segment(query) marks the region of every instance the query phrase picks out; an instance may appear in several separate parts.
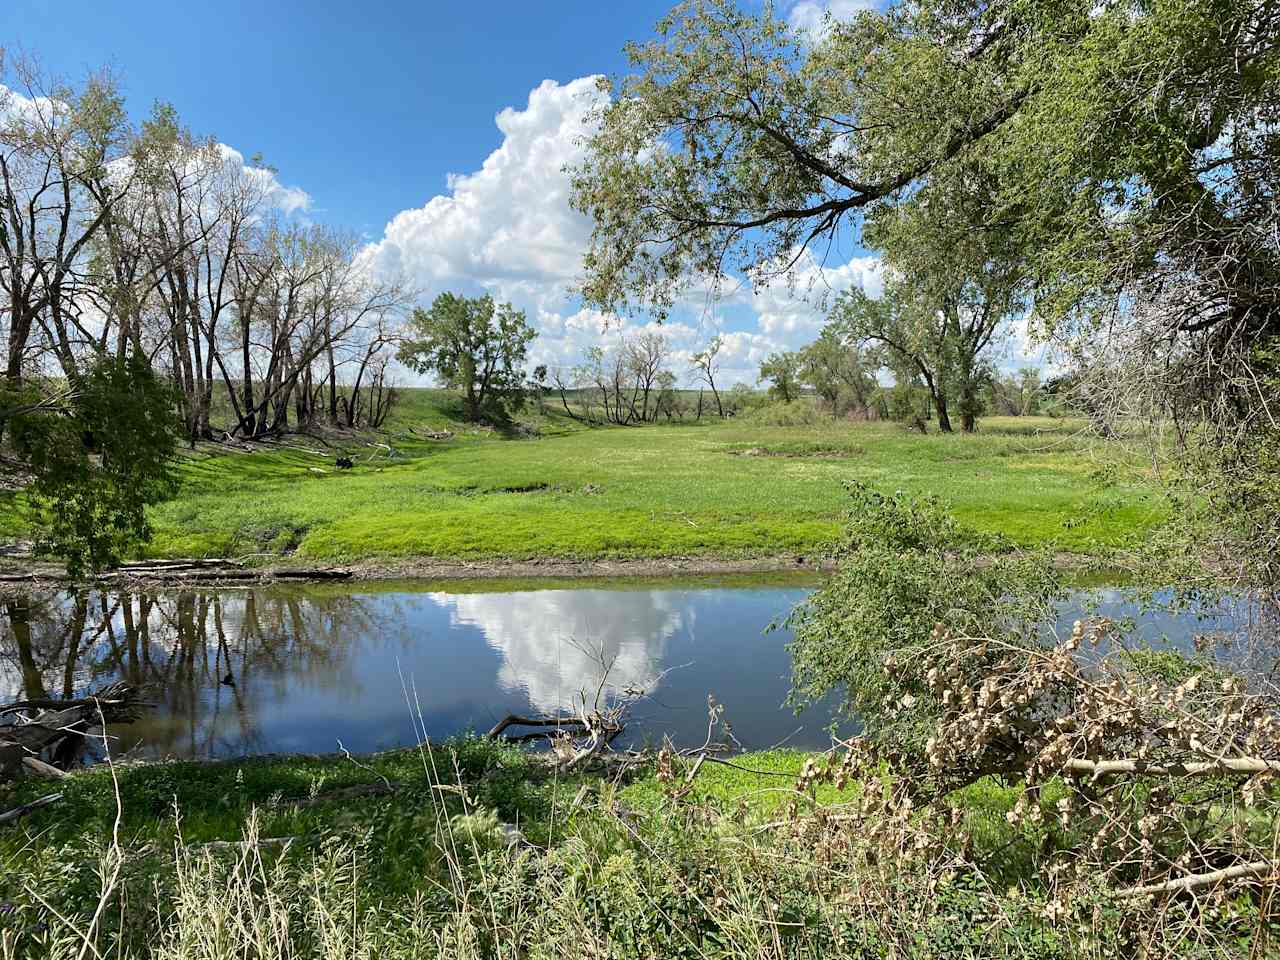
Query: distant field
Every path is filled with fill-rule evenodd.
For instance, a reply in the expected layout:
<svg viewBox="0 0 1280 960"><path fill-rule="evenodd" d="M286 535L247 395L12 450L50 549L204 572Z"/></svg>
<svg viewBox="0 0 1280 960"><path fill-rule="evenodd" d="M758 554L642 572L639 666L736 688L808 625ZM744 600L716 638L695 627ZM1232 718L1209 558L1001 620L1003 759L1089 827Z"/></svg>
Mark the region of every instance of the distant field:
<svg viewBox="0 0 1280 960"><path fill-rule="evenodd" d="M647 558L699 555L727 557L762 556L809 551L835 537L846 502L843 484L856 478L885 491L932 492L952 504L960 519L981 530L1002 532L1025 544L1052 544L1076 553L1128 542L1159 520L1160 512L1135 463L1115 471L1114 453L1078 436L1078 423L1060 419L986 419L977 436L914 435L893 424L831 423L797 427L764 426L741 422L588 429L553 412L538 419L542 437L513 440L482 430L441 442L410 436L408 428L457 428L449 403L434 391L411 391L385 439L402 455L391 460L374 448L362 447L355 470L334 471L331 462L299 450L195 456L183 465L183 494L153 511L157 536L150 552L161 555L233 555L286 552L317 561L388 558Z"/></svg>
<svg viewBox="0 0 1280 960"><path fill-rule="evenodd" d="M1141 461L1117 462L1115 451L1080 436L1073 420L1041 418L986 418L977 435L915 435L894 424L836 422L784 428L739 421L619 428L588 428L554 412L532 418L543 435L515 440L489 430L459 430L452 402L437 391L413 390L383 437L400 456L369 446L351 447L357 466L337 472L331 459L291 448L228 454L205 448L184 457L182 494L152 511L156 537L148 553L159 555L291 554L318 562L381 559L756 557L811 552L836 536L846 503L844 483L860 479L883 491L932 492L952 505L959 519L983 531L1001 532L1026 545L1050 545L1079 554L1131 542L1162 516L1152 489L1144 485ZM0 534L15 538L23 533L17 498L0 505ZM408 430L449 428L460 432L451 440L431 441ZM314 440L287 441L319 448Z"/></svg>

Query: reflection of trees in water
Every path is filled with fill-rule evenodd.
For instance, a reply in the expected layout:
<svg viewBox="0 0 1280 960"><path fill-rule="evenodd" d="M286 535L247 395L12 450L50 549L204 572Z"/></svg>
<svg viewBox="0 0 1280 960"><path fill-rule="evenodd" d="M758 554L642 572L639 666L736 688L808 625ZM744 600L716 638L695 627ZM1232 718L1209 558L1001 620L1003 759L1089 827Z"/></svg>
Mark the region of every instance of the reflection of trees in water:
<svg viewBox="0 0 1280 960"><path fill-rule="evenodd" d="M43 598L19 598L5 602L0 624L0 699L77 696L112 679L124 679L142 688L157 709L123 736L126 746L140 738L151 751L189 755L253 751L262 747L255 725L254 705L280 696L302 683L328 689L349 681L348 663L356 640L370 635L375 617L360 598L346 595L311 595L267 589L259 590L154 594L90 590ZM235 685L220 683L229 674Z"/></svg>
<svg viewBox="0 0 1280 960"><path fill-rule="evenodd" d="M1274 695L1280 680L1280 589L1269 588L1236 591L1217 599L1214 611L1224 625L1196 636L1196 646L1202 651L1211 650L1219 658L1228 663L1246 679L1256 692L1265 690Z"/></svg>

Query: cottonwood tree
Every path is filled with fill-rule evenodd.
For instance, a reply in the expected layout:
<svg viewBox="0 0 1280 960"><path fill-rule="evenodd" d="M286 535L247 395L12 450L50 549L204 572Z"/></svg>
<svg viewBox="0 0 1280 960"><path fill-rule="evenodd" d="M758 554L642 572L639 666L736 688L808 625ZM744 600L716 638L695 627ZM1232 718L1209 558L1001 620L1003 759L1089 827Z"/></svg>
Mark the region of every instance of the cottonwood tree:
<svg viewBox="0 0 1280 960"><path fill-rule="evenodd" d="M952 399L959 400L963 429L968 432L975 430L981 390L990 379L990 367L984 355L1008 319L994 301L979 294L966 302L963 286L954 296L935 301L916 282L888 281L882 296L874 299L861 290L850 291L840 296L831 316L842 336L855 342L879 344L896 355L901 365L916 370L926 387L934 407L940 431L952 432L950 414Z"/></svg>
<svg viewBox="0 0 1280 960"><path fill-rule="evenodd" d="M177 489L173 458L178 429L171 390L141 354L131 353L118 357L103 355L81 366L74 386L61 403L23 412L9 419L13 445L30 475L28 494L38 514L40 550L64 559L72 576L114 565L136 544L151 535L144 507L169 496Z"/></svg>
<svg viewBox="0 0 1280 960"><path fill-rule="evenodd" d="M634 72L609 89L613 96L600 112L583 161L573 172L572 202L594 222L581 291L590 303L610 309L667 310L689 285L748 275L759 284L786 273L808 246L836 240L861 210L893 199L936 169L980 149L1016 115L1033 90L1019 75L1028 58L1020 26L1004 18L1004 5L936 12L931 5L894 8L884 15L865 14L816 43L772 15L743 10L729 0L683 2L658 24L656 39L628 46Z"/></svg>
<svg viewBox="0 0 1280 960"><path fill-rule="evenodd" d="M762 363L757 383L770 382L769 393L787 404L799 396L801 387L801 353L783 351L772 354Z"/></svg>
<svg viewBox="0 0 1280 960"><path fill-rule="evenodd" d="M645 332L627 340L623 348L625 364L635 379L640 397L639 421L646 422L656 418L659 412L656 403L651 410L651 396L656 401L661 390L660 380L671 355L670 344L666 337L656 332Z"/></svg>
<svg viewBox="0 0 1280 960"><path fill-rule="evenodd" d="M860 343L848 339L841 328L833 324L826 324L817 340L799 352L799 375L828 405L834 418L839 415L843 400L853 409L867 415L878 386L875 376L880 360L875 352L864 349Z"/></svg>
<svg viewBox="0 0 1280 960"><path fill-rule="evenodd" d="M1275 209L1276 145L1266 120L1280 100L1274 43L1280 15L1270 4L1185 0L1134 9L1079 0L1037 0L1024 4L906 4L827 26L820 37L800 36L766 10L762 16L726 0L683 3L659 24L655 39L629 47L634 72L617 84L573 178L573 200L595 224L582 289L589 302L607 308L668 308L688 286L733 277L769 278L785 271L804 250L839 240L861 214L875 222L899 209L918 212L937 202L966 213L961 221L1016 245L1034 286L1035 316L1046 333L1125 318L1127 310L1181 277L1188 296L1167 314L1169 336L1202 352L1206 396L1219 396L1223 387L1247 404L1248 378L1237 372L1256 344L1277 334ZM995 182L993 202L960 204L971 182L975 199L988 193ZM949 271L931 270L929 276L957 281Z"/></svg>
<svg viewBox="0 0 1280 960"><path fill-rule="evenodd" d="M131 137L121 98L109 75L93 75L77 88L51 81L31 59L7 63L0 57L0 119L0 280L7 334L4 378L10 387L18 386L31 369L50 359L70 381L78 376L77 352L82 346L96 344L103 334L96 317L87 316L82 291L93 281L92 244L129 188L132 175L126 163Z"/></svg>
<svg viewBox="0 0 1280 960"><path fill-rule="evenodd" d="M654 331L647 331L633 336L624 336L610 349L596 345L586 351L584 361L573 369L569 384L558 371L554 379L564 408L574 418L593 420L598 419L619 425L653 422L664 412L669 418L673 415L675 378L666 366L671 356L670 344L666 337ZM568 393L574 391L583 409L581 416L569 408Z"/></svg>
<svg viewBox="0 0 1280 960"><path fill-rule="evenodd" d="M992 406L999 413L1014 416L1026 416L1036 414L1039 409L1043 390L1041 382L1041 371L1034 367L1023 367L1013 374L999 375L993 378L990 385Z"/></svg>
<svg viewBox="0 0 1280 960"><path fill-rule="evenodd" d="M185 128L171 107L161 104L135 128L109 75L94 75L77 85L53 82L29 59L0 64L0 324L6 351L0 401L0 435L9 441L0 461L8 472L31 480L44 517L42 540L76 567L107 564L148 533L141 507L169 489L163 451L170 432L143 426L176 422L190 443L229 434L252 439L325 420L350 427L382 422L395 395L386 382L389 358L398 340L397 318L408 297L401 283L376 276L358 256L358 243L337 231L293 223L275 207L273 171ZM83 426L92 419L86 398L137 423L138 431ZM130 461L155 472L154 483L125 467ZM115 403L132 390L133 406Z"/></svg>
<svg viewBox="0 0 1280 960"><path fill-rule="evenodd" d="M466 420L478 422L485 413L501 413L506 408L519 406L522 401L525 376L523 366L529 345L536 336L536 331L528 325L524 313L507 304L496 305L491 297L468 298L444 292L434 300L429 310L415 309L411 317L409 336L399 350L400 361L420 373L435 373L447 386L462 390Z"/></svg>
<svg viewBox="0 0 1280 960"><path fill-rule="evenodd" d="M169 386L157 376L137 336L113 337L125 312L100 252L123 200L136 185L132 134L114 83L105 74L91 77L78 87L51 82L30 59L16 62L7 70L0 59L0 187L0 325L5 329L7 350L0 408L0 435L7 439L2 469L27 481L41 550L65 560L72 575L109 565L149 533L144 508L173 491L171 459L176 432Z"/></svg>

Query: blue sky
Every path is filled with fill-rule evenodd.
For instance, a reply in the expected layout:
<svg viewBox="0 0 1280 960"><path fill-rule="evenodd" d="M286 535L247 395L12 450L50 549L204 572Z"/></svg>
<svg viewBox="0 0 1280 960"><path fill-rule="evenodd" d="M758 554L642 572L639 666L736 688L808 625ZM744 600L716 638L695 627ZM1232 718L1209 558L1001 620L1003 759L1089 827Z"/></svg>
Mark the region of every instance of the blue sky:
<svg viewBox="0 0 1280 960"><path fill-rule="evenodd" d="M248 155L260 150L288 183L298 183L312 195L319 219L375 233L396 213L446 189L446 174L474 169L501 141L492 119L503 108L523 103L542 79L565 81L592 74L622 71L624 42L649 35L654 22L669 9L669 2L436 3L426 2L233 2L205 3L6 0L0 19L0 44L32 52L53 73L73 78L107 64L118 74L135 115L145 113L156 98L171 101L192 129L215 136Z"/></svg>
<svg viewBox="0 0 1280 960"><path fill-rule="evenodd" d="M155 100L169 101L195 133L214 136L246 157L261 153L305 205L302 216L358 233L377 268L402 275L428 300L442 290L489 292L524 309L541 333L530 360L571 367L589 345L615 343L628 325L584 309L566 291L575 278L591 225L569 209L563 167L577 159L584 118L598 97L592 76L625 72L624 43L647 38L673 0L452 3L350 2L187 3L0 0L0 45L34 55L52 74L73 79L106 65L117 75L134 117L144 117ZM740 292L728 302L689 308L662 328L679 351L696 350L717 332L725 334L724 379L753 381L760 362L774 350L796 348L815 338L823 320L817 298L855 284L873 289L879 284L876 259L851 244L823 263L802 262L795 286ZM828 8L834 16L849 16L868 0L779 0L779 10L799 29L813 29Z"/></svg>

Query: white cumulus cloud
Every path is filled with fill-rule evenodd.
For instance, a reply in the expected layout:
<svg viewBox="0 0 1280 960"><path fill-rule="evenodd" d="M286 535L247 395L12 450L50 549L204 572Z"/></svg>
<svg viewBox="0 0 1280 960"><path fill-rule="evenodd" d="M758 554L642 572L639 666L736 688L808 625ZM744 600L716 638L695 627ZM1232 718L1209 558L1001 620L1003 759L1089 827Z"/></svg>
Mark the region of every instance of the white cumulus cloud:
<svg viewBox="0 0 1280 960"><path fill-rule="evenodd" d="M787 14L787 20L795 28L811 35L820 34L829 14L832 20L851 20L860 12L876 9L875 4L869 0L800 0L791 6Z"/></svg>
<svg viewBox="0 0 1280 960"><path fill-rule="evenodd" d="M533 90L524 109L505 108L495 119L504 139L475 173L450 175L448 194L432 197L424 206L397 214L386 226L383 238L371 246L370 254L381 268L405 275L427 293L437 292L450 284L467 281L494 292L497 296L548 310L563 306L566 288L578 274L591 224L568 207L569 184L563 168L579 159L589 113L601 100L595 77L585 77L563 84L547 80Z"/></svg>
<svg viewBox="0 0 1280 960"><path fill-rule="evenodd" d="M647 329L665 334L678 358L671 367L685 383L690 379L689 354L702 348L718 332L725 336L720 358L723 382L754 382L760 361L776 350L797 348L815 338L831 295L854 285L879 290L878 260L858 256L841 265L823 265L807 252L798 260L790 283L780 280L714 296L690 294L682 314L662 325L603 314L571 300L569 291L579 276L592 229L589 220L570 209L567 169L581 160L593 112L605 102L596 77L584 77L563 84L548 79L532 90L524 107L503 109L494 119L503 139L475 172L450 175L447 192L431 197L423 206L397 213L363 253L374 269L406 279L427 303L444 289L471 294L487 292L524 310L540 335L531 348L529 362L564 370L580 362L587 347L616 345L622 337Z"/></svg>
<svg viewBox="0 0 1280 960"><path fill-rule="evenodd" d="M216 147L228 165L241 168L244 174L258 184L267 203L288 215L299 214L309 211L312 205L312 197L302 188L294 186L287 186L280 182L276 173L270 169L246 163L243 154L239 151L223 143L218 143Z"/></svg>

